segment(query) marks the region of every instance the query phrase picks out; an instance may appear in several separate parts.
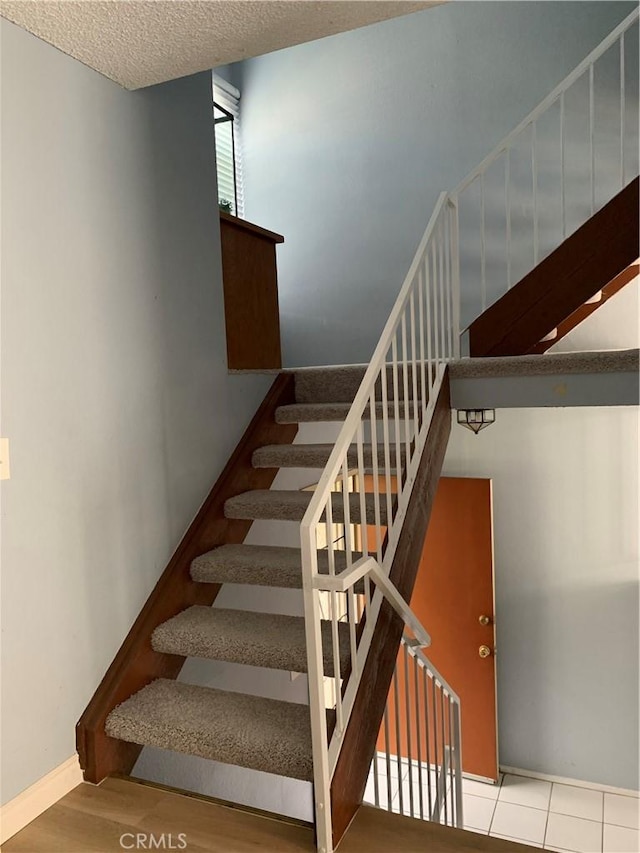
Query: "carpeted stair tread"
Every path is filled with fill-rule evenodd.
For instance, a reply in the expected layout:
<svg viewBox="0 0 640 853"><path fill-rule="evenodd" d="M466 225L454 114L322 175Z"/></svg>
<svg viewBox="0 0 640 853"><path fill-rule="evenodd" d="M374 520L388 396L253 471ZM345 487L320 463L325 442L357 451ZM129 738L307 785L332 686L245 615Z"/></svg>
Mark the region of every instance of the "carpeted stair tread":
<svg viewBox="0 0 640 853"><path fill-rule="evenodd" d="M345 366L314 368L306 368L295 371L295 398L298 403L329 403L352 402L358 391L367 369L367 365L349 365ZM394 374L393 367L389 365L387 369L387 399L394 399ZM396 379L399 391L399 397L403 398L404 380L402 366L398 365ZM413 398L412 367L409 363L407 367L407 379L409 398ZM376 399L382 400L382 382L380 376L376 383ZM421 374L417 371L418 386L420 386Z"/></svg>
<svg viewBox="0 0 640 853"><path fill-rule="evenodd" d="M349 402L353 401L366 371L366 366L349 366L322 368L312 368L296 371L295 376L295 398L298 403L316 403Z"/></svg>
<svg viewBox="0 0 640 853"><path fill-rule="evenodd" d="M229 583L257 585L286 588L302 588L302 557L300 549L277 546L237 544L227 544L218 547L196 558L191 565L191 576L194 581L205 583ZM318 551L318 571L324 575L329 573L327 550ZM342 551L334 551L336 574L346 569L346 553ZM354 563L363 554L354 552L351 557ZM363 592L363 584L361 580L356 586L356 592Z"/></svg>
<svg viewBox="0 0 640 853"><path fill-rule="evenodd" d="M352 403L323 403L303 404L296 403L283 406L277 408L275 414L275 422L281 424L288 424L306 422L333 422L345 420Z"/></svg>
<svg viewBox="0 0 640 853"><path fill-rule="evenodd" d="M324 468L334 448L334 444L281 444L262 447L253 452L252 462L253 468L290 468L294 467L309 468ZM363 444L363 464L368 471L373 465L373 446L369 444ZM358 448L354 445L348 450L348 462L351 467L358 467ZM380 470L384 464L384 445L380 444L377 447L377 463ZM390 449L390 465L395 466L396 451L395 446Z"/></svg>
<svg viewBox="0 0 640 853"><path fill-rule="evenodd" d="M251 490L229 499L224 504L224 517L233 519L254 520L262 519L266 520L301 521L313 496L313 492L276 490ZM357 524L362 523L360 502L361 498L360 493L352 493L347 496L350 513L350 522ZM342 493L332 493L332 514L334 523L344 523L344 506ZM374 523L374 516L375 495L371 493L365 493L366 523ZM386 501L382 500L380 504L380 519L382 525L386 525Z"/></svg>
<svg viewBox="0 0 640 853"><path fill-rule="evenodd" d="M241 664L298 672L308 672L304 618L292 616L195 605L183 611L156 628L152 636L152 646L155 651L163 653L206 658ZM333 650L330 621L322 620L322 631L325 674L333 676ZM346 675L350 661L349 625L343 621L339 625L340 671Z"/></svg>
<svg viewBox="0 0 640 853"><path fill-rule="evenodd" d="M333 422L345 420L351 407L351 402L336 402L332 403L297 403L278 407L275 412L276 423L283 424L310 422ZM390 422L394 417L395 405L392 401L386 405ZM376 419L383 420L383 404L378 402L376 406ZM403 402L399 402L399 417L404 418L405 406ZM368 405L364 414L364 420L370 420L370 408ZM413 416L413 403L408 405L409 417Z"/></svg>
<svg viewBox="0 0 640 853"><path fill-rule="evenodd" d="M309 708L304 705L193 685L159 678L115 708L107 718L105 728L110 737L133 743L190 754L226 763L311 782L313 774Z"/></svg>

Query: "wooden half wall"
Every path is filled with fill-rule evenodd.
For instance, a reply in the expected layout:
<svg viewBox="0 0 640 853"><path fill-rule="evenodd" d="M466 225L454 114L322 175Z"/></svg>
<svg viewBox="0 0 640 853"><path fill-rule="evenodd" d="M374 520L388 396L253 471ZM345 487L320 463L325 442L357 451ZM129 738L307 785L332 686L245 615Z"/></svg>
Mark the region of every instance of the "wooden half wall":
<svg viewBox="0 0 640 853"><path fill-rule="evenodd" d="M220 210L220 230L228 367L233 370L281 369L281 348L276 257L276 246L284 241L284 237Z"/></svg>

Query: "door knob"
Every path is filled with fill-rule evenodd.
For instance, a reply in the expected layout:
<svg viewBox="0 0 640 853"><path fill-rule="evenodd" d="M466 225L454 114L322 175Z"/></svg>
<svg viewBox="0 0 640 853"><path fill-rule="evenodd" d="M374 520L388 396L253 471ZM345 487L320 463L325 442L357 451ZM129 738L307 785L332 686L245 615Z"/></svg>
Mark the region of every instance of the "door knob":
<svg viewBox="0 0 640 853"><path fill-rule="evenodd" d="M491 621L491 620L489 616L485 615L480 615L479 618L479 623L484 626L490 625Z"/></svg>
<svg viewBox="0 0 640 853"><path fill-rule="evenodd" d="M480 658L486 658L490 656L491 654L491 649L486 645L481 645L478 651Z"/></svg>

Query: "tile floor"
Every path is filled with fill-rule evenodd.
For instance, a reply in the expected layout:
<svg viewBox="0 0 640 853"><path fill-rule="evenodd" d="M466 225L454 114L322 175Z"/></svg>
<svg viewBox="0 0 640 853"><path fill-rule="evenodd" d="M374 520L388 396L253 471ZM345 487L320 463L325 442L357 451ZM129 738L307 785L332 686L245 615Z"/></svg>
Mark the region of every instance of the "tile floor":
<svg viewBox="0 0 640 853"><path fill-rule="evenodd" d="M537 780L529 777L508 775L501 776L499 786L463 779L463 811L466 830L519 841L537 848L564 853L640 853L640 801L637 797L606 793L596 788L585 788ZM397 766L393 766L391 782L392 805L393 811L400 811L400 790ZM408 766L401 769L404 812L408 813L410 783ZM379 778L381 803L387 803L386 770ZM370 776L365 795L365 802L374 803L373 780ZM414 772L414 801L418 803L419 789Z"/></svg>

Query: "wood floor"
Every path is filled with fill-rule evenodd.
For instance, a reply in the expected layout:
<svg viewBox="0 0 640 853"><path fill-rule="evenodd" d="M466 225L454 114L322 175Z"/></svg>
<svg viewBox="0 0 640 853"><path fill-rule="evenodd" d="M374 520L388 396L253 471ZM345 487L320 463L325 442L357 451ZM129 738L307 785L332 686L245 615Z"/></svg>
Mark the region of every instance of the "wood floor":
<svg viewBox="0 0 640 853"><path fill-rule="evenodd" d="M2 853L117 853L129 849L185 850L190 853L314 853L313 831L304 825L276 820L216 804L200 798L184 796L159 788L140 784L124 779L108 778L99 786L81 784L3 845ZM362 807L339 847L339 853L465 853L484 851L492 853L532 853L532 847L414 820L368 807Z"/></svg>

